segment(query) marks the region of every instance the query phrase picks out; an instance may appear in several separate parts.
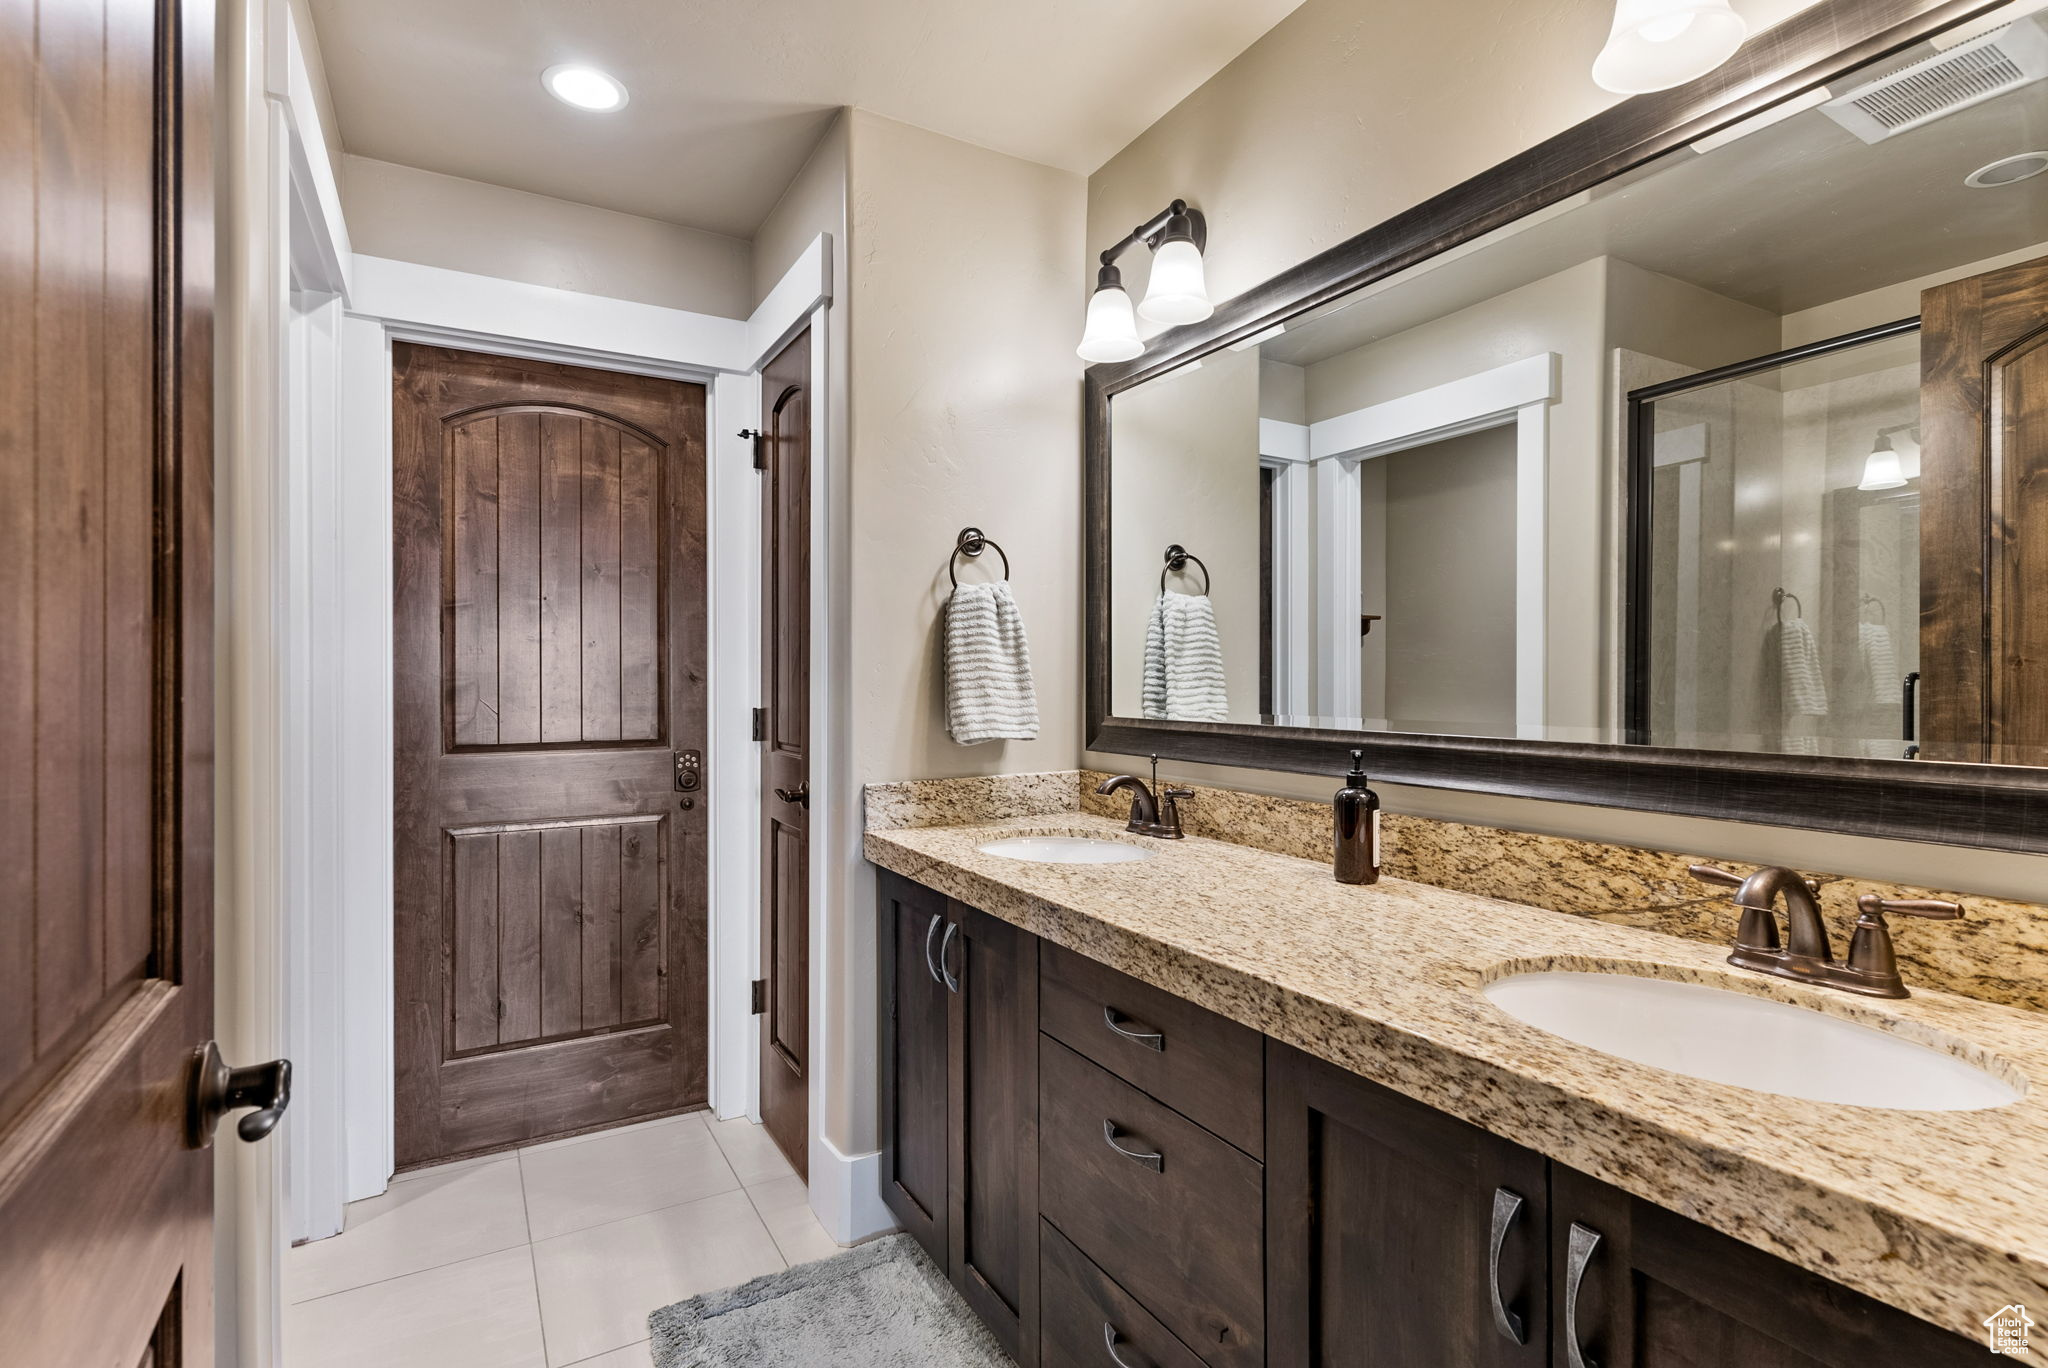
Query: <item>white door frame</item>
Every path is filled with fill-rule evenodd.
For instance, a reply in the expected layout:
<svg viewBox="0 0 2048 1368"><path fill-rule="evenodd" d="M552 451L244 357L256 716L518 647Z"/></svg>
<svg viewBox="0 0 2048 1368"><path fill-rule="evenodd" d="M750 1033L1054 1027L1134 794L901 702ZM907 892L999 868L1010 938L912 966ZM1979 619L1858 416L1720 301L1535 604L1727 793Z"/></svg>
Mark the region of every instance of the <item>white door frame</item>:
<svg viewBox="0 0 2048 1368"><path fill-rule="evenodd" d="M1273 664L1271 690L1274 712L1280 720L1306 719L1311 712L1314 665L1311 628L1313 576L1309 535L1314 471L1309 458L1309 427L1305 424L1263 418L1259 420L1259 465L1278 472L1273 493L1271 658Z"/></svg>
<svg viewBox="0 0 2048 1368"><path fill-rule="evenodd" d="M1309 459L1316 472L1319 562L1326 568L1319 603L1318 695L1323 713L1348 717L1361 712L1363 667L1359 644L1360 600L1363 556L1361 462L1457 436L1512 424L1516 429L1516 722L1519 735L1541 739L1544 724L1547 597L1548 408L1560 395L1560 357L1546 351L1467 377L1309 424Z"/></svg>
<svg viewBox="0 0 2048 1368"><path fill-rule="evenodd" d="M758 585L759 490L748 443L737 434L758 420L759 362L830 299L830 239L820 235L748 321L722 318L360 255L351 258L353 286L341 325L335 379L341 418L331 501L315 510L310 536L334 541L338 612L303 625L333 654L338 757L333 773L322 777L333 789L342 1079L344 1198L353 1201L383 1191L393 1170L395 1112L393 1034L393 807L391 501L392 496L391 345L396 340L427 342L531 359L694 380L707 385L707 596L710 670L708 707L710 1082L712 1108L722 1118L756 1111L755 1036L748 989L757 960L758 770L748 724L758 697Z"/></svg>

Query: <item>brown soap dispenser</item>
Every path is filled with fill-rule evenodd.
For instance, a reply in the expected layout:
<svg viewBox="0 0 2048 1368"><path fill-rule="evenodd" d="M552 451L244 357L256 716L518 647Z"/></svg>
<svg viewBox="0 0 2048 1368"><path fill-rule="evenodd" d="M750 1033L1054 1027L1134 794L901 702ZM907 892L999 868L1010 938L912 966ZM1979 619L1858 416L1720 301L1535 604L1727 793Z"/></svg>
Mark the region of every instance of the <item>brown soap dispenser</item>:
<svg viewBox="0 0 2048 1368"><path fill-rule="evenodd" d="M1352 771L1345 785L1334 797L1335 877L1338 882L1350 884L1371 884L1378 882L1381 872L1380 799L1370 787L1363 770L1363 750L1352 750Z"/></svg>

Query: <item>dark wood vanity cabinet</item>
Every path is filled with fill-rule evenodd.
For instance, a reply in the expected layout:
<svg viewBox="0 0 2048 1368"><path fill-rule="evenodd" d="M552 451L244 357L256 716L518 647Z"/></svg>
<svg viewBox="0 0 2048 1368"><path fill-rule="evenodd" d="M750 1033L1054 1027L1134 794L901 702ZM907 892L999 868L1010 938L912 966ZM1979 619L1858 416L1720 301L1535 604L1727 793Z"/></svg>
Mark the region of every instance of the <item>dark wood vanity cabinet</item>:
<svg viewBox="0 0 2048 1368"><path fill-rule="evenodd" d="M1038 1330L1038 1025L1036 937L885 871L878 882L878 919L888 1019L883 1051L884 1193L886 1203L1012 1355L1025 1364L1036 1363Z"/></svg>
<svg viewBox="0 0 2048 1368"><path fill-rule="evenodd" d="M1290 1047L1268 1044L1268 1364L1320 1368L1421 1364L1574 1368L1935 1368L1985 1359L1980 1346Z"/></svg>
<svg viewBox="0 0 2048 1368"><path fill-rule="evenodd" d="M1678 1215L1560 1165L1551 1165L1552 1364L1562 1368L1930 1368L1988 1361L1984 1345L1957 1336Z"/></svg>
<svg viewBox="0 0 2048 1368"><path fill-rule="evenodd" d="M1549 1361L1547 1163L1541 1156L1294 1049L1274 1044L1268 1050L1268 1361L1275 1365L1459 1365L1463 1368L1540 1368Z"/></svg>
<svg viewBox="0 0 2048 1368"><path fill-rule="evenodd" d="M885 871L879 878L878 920L888 1024L883 1053L885 1200L1023 1368L1843 1368L1932 1368L1986 1360L1983 1347L1792 1265Z"/></svg>

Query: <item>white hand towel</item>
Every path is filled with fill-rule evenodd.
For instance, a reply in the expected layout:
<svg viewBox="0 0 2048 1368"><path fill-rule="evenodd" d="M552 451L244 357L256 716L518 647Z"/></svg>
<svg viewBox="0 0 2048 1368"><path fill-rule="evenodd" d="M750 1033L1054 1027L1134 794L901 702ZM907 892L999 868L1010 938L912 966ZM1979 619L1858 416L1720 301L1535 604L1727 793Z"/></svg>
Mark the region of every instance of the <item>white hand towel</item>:
<svg viewBox="0 0 2048 1368"><path fill-rule="evenodd" d="M1193 721L1227 721L1229 714L1220 642L1210 598L1164 590L1157 599L1148 623L1144 661L1143 707L1146 718Z"/></svg>
<svg viewBox="0 0 2048 1368"><path fill-rule="evenodd" d="M1803 618L1794 617L1779 624L1779 661L1782 706L1785 717L1828 715L1828 703L1817 638Z"/></svg>
<svg viewBox="0 0 2048 1368"><path fill-rule="evenodd" d="M947 727L953 740L964 746L994 740L1033 740L1038 734L1039 720L1025 631L1020 613L1007 581L967 583L955 588L947 605L944 640L945 646Z"/></svg>
<svg viewBox="0 0 2048 1368"><path fill-rule="evenodd" d="M1893 640L1886 625L1864 621L1859 628L1859 643L1864 669L1868 682L1871 707L1881 707L1898 701L1902 684Z"/></svg>

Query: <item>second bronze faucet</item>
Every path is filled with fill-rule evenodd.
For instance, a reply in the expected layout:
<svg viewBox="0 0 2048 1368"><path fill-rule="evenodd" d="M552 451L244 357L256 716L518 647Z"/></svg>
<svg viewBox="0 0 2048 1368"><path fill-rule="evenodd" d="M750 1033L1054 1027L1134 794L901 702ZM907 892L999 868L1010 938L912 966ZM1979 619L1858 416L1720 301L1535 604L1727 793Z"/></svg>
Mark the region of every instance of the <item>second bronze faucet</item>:
<svg viewBox="0 0 2048 1368"><path fill-rule="evenodd" d="M1886 899L1873 894L1861 895L1847 963L1836 961L1818 898L1819 884L1783 867L1762 867L1746 877L1712 865L1692 864L1688 872L1701 881L1737 888L1733 901L1742 913L1728 962L1758 972L1874 997L1903 998L1909 995L1898 970L1886 914L1898 914L1952 921L1964 915L1960 903L1935 899ZM1781 899L1786 909L1786 936L1780 941L1775 907Z"/></svg>

